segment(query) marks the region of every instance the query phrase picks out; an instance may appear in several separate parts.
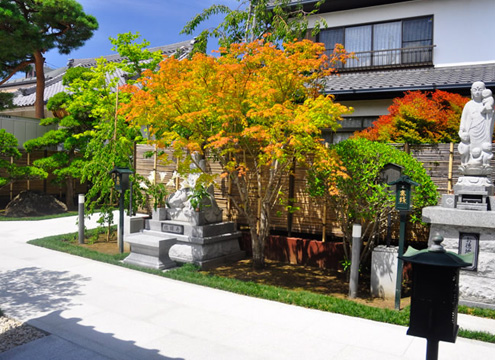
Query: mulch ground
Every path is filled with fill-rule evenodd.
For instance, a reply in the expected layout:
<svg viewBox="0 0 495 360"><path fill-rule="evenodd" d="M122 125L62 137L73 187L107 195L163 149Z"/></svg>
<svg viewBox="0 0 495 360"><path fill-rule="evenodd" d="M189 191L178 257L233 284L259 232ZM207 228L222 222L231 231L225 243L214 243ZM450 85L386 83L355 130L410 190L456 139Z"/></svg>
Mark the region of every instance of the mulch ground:
<svg viewBox="0 0 495 360"><path fill-rule="evenodd" d="M304 290L316 293L333 296L341 298L348 298L349 284L345 273L333 270L289 264L267 260L265 269L261 270L253 270L251 260L242 260L235 263L219 267L208 271L208 273L224 277L234 278L243 281L250 281L258 283L282 287L287 289L298 290ZM386 300L371 297L370 290L370 281L369 276L361 273L359 282L358 297L352 301L376 307L394 309L395 302L394 299ZM88 239L84 245L79 245L107 254L118 254L118 245L115 236L112 236L108 242L105 234L101 234L98 238ZM401 299L401 308L410 304L410 297L405 297Z"/></svg>

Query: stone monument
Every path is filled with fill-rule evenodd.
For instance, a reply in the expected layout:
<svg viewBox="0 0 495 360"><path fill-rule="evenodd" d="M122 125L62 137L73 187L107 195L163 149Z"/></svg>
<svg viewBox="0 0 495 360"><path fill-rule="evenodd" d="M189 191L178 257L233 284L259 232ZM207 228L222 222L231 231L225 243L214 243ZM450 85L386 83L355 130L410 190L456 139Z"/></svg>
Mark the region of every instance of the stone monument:
<svg viewBox="0 0 495 360"><path fill-rule="evenodd" d="M460 287L460 301L464 304L495 308L495 204L494 187L491 176L493 170L490 161L493 157L492 148L492 136L494 128L494 101L491 91L485 87L484 82L474 82L471 88L471 99L464 107L460 123L459 134L461 141L458 146L458 150L461 157L460 171L461 175L454 187L454 193L442 195L441 206L423 208L423 221L431 224L430 233L430 244L434 235L438 233L444 237L444 244L446 248L459 254L474 253L474 261L471 267L462 269L459 283Z"/></svg>
<svg viewBox="0 0 495 360"><path fill-rule="evenodd" d="M241 233L235 229L235 223L223 221L222 211L218 206L214 197L213 187L206 189L196 186L199 173L196 166L192 166L191 173L182 183L180 189L170 195L167 201L167 208L155 211L152 219L145 220L144 229L136 234L131 234L124 240L131 245L131 254L123 262L156 268L169 268L177 264L188 263L196 264L203 269L214 267L226 263L241 260L246 253L240 250L239 240ZM204 160L195 156L195 162L203 172L206 166Z"/></svg>

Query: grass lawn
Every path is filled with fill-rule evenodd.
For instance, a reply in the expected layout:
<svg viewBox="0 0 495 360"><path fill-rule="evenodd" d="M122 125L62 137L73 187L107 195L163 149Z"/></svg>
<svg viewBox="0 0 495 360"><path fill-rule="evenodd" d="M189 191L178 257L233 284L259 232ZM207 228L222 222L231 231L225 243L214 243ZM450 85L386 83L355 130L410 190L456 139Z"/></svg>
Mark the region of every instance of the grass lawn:
<svg viewBox="0 0 495 360"><path fill-rule="evenodd" d="M363 288L360 289L360 298L353 300L347 298L348 286L344 275L335 272L313 268L272 262L268 262L265 270L256 272L252 270L249 259L228 266L224 266L210 271L199 271L195 266L186 265L176 269L165 271L146 269L131 265L124 264L120 261L129 254L119 254L115 236L108 241L106 235L93 231L87 231L87 244L81 245L77 244L77 233L49 237L28 242L40 246L72 254L169 278L246 295L314 309L336 313L399 325L407 326L409 321L409 308L406 299L400 302L403 308L399 311L393 310L393 305L379 300L369 298ZM495 334L491 334L460 329L459 336L472 339L495 343ZM460 306L459 312L468 313L478 316L490 317L495 319L495 310L475 309Z"/></svg>

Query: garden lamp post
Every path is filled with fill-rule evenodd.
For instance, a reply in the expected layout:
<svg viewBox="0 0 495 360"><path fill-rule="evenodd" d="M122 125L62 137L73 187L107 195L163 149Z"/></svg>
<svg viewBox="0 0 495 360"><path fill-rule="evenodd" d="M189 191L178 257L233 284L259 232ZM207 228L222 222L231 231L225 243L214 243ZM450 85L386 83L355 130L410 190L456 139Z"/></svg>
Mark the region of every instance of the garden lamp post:
<svg viewBox="0 0 495 360"><path fill-rule="evenodd" d="M122 168L116 167L108 174L112 175L115 185L115 190L120 191L119 208L119 227L118 240L119 252L123 253L123 244L124 222L124 200L125 192L129 187L130 182L128 177L134 172L127 168Z"/></svg>
<svg viewBox="0 0 495 360"><path fill-rule="evenodd" d="M401 259L412 263L412 288L410 318L409 328L406 334L427 339L427 345L426 360L438 360L438 345L439 341L455 343L459 327L457 321L459 290L459 275L461 267L471 266L473 259L473 253L461 255L445 250L441 244L443 237L437 234L433 238L433 243L430 248L419 251L410 247Z"/></svg>
<svg viewBox="0 0 495 360"><path fill-rule="evenodd" d="M403 261L401 260L404 250L405 235L407 216L411 211L411 194L412 186L419 186L419 184L413 181L406 175L403 175L396 180L388 183L388 185L395 185L396 189L396 201L395 206L400 215L400 221L399 244L398 253L396 285L395 296L395 309L400 310L400 303L402 283L402 279Z"/></svg>

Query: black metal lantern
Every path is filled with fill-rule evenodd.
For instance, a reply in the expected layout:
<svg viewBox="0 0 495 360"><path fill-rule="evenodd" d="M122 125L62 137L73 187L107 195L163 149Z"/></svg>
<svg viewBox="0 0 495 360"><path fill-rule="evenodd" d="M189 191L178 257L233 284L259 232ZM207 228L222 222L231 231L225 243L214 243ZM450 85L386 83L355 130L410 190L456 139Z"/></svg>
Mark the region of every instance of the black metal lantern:
<svg viewBox="0 0 495 360"><path fill-rule="evenodd" d="M401 177L402 173L403 167L393 163L387 163L387 164L383 166L382 170L380 172L380 179L382 183L389 184L397 180Z"/></svg>
<svg viewBox="0 0 495 360"><path fill-rule="evenodd" d="M128 168L122 168L116 167L111 171L109 172L113 177L115 184L115 189L120 192L125 192L129 187L130 182L129 177L133 172L133 171Z"/></svg>
<svg viewBox="0 0 495 360"><path fill-rule="evenodd" d="M115 189L120 192L119 207L119 211L120 215L119 220L119 227L118 238L119 252L123 254L123 249L124 215L124 192L128 189L130 184L129 176L134 172L128 168L122 168L116 167L108 173L112 175L115 183Z"/></svg>
<svg viewBox="0 0 495 360"><path fill-rule="evenodd" d="M433 238L433 245L428 249L419 251L410 247L401 259L412 263L412 288L410 318L409 328L407 334L427 339L427 360L436 360L438 356L438 342L443 341L455 343L459 326L457 324L459 281L459 272L461 267L470 266L474 254L459 255L445 250L441 244L443 237L436 234Z"/></svg>
<svg viewBox="0 0 495 360"><path fill-rule="evenodd" d="M398 179L387 184L396 186L396 209L400 211L409 211L411 208L411 186L419 186L419 184L410 179L407 175L403 175Z"/></svg>

